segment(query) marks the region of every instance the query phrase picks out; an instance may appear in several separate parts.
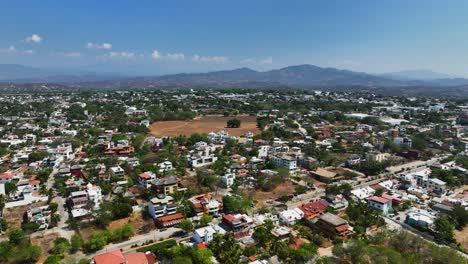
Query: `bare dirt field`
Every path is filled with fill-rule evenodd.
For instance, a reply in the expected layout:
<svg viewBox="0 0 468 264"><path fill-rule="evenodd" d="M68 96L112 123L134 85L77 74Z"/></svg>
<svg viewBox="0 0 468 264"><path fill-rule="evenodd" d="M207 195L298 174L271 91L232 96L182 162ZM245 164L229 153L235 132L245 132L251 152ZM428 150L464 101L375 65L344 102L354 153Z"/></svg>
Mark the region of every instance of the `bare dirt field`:
<svg viewBox="0 0 468 264"><path fill-rule="evenodd" d="M151 134L158 137L167 136L175 137L181 135L189 136L193 133L208 133L223 130L228 131L229 135L240 136L244 135L248 132L255 134L261 133L257 127L256 116L251 116L243 115L241 116L230 117L218 116L201 116L197 117L193 120L187 121L159 121L154 123L149 127ZM240 128L227 128L226 125L229 119L238 119L242 122Z"/></svg>
<svg viewBox="0 0 468 264"><path fill-rule="evenodd" d="M456 230L454 232L454 236L457 242L459 242L464 249L467 250L468 248L468 226L461 230L462 231Z"/></svg>
<svg viewBox="0 0 468 264"><path fill-rule="evenodd" d="M270 192L264 192L260 190L255 191L253 198L258 202L256 206L260 208L264 205L265 205L267 200L275 200L285 195L289 195L294 193L295 191L295 186L293 183L289 181L285 181L279 185L274 189Z"/></svg>
<svg viewBox="0 0 468 264"><path fill-rule="evenodd" d="M37 262L42 264L49 255L49 251L53 248L55 239L59 238L59 233L51 233L41 237L32 238L31 240L31 244L40 246L42 251L42 255L40 261Z"/></svg>

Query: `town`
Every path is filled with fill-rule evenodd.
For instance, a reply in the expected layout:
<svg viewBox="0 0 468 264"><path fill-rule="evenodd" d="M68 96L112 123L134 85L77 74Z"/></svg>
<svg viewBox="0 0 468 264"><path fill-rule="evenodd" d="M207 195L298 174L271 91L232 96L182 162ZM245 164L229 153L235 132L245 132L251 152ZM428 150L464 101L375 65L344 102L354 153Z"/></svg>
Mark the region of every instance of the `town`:
<svg viewBox="0 0 468 264"><path fill-rule="evenodd" d="M93 263L98 264L215 263L468 263L468 98L382 96L371 93L284 89L160 89L150 90L23 92L0 95L0 263Z"/></svg>

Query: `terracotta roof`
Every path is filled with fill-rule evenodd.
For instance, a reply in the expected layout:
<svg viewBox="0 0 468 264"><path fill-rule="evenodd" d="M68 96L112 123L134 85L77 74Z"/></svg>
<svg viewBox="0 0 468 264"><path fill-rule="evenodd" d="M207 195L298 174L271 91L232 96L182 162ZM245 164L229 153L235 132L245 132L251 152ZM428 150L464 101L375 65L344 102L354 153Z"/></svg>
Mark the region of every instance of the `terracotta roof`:
<svg viewBox="0 0 468 264"><path fill-rule="evenodd" d="M145 254L146 253L140 252L137 252L133 253L126 255L125 256L127 260L127 264L146 264L147 262L147 258Z"/></svg>
<svg viewBox="0 0 468 264"><path fill-rule="evenodd" d="M378 184L373 184L375 185L370 185L369 187L375 190L384 188L382 185Z"/></svg>
<svg viewBox="0 0 468 264"><path fill-rule="evenodd" d="M178 219L184 218L184 215L180 213L177 213L175 214L163 216L158 218L158 221L163 222L170 221Z"/></svg>
<svg viewBox="0 0 468 264"><path fill-rule="evenodd" d="M325 211L329 204L325 201L321 201L314 202L301 205L299 209L305 213L303 214L307 217L313 214L319 213L323 213Z"/></svg>
<svg viewBox="0 0 468 264"><path fill-rule="evenodd" d="M228 221L230 222L234 220L234 216L230 214L226 214L228 215L224 215L223 218Z"/></svg>
<svg viewBox="0 0 468 264"><path fill-rule="evenodd" d="M376 196L373 196L369 198L369 200L383 204L389 202L390 200L380 197Z"/></svg>
<svg viewBox="0 0 468 264"><path fill-rule="evenodd" d="M112 251L94 256L93 258L96 264L122 264L126 263L126 259L125 257L120 250L116 250Z"/></svg>
<svg viewBox="0 0 468 264"><path fill-rule="evenodd" d="M400 201L403 200L399 198L391 195L386 194L382 194L381 197L385 199L396 201Z"/></svg>
<svg viewBox="0 0 468 264"><path fill-rule="evenodd" d="M151 178L151 175L147 173L143 173L139 174L139 176L140 178L149 179Z"/></svg>
<svg viewBox="0 0 468 264"><path fill-rule="evenodd" d="M3 173L1 174L0 175L0 179L9 179L13 178L13 175L9 173Z"/></svg>
<svg viewBox="0 0 468 264"><path fill-rule="evenodd" d="M203 249L207 249L207 245L203 242L197 244L198 248Z"/></svg>
<svg viewBox="0 0 468 264"><path fill-rule="evenodd" d="M337 230L335 231L341 232L347 230L349 228L347 224L343 225L342 225L335 228Z"/></svg>
<svg viewBox="0 0 468 264"><path fill-rule="evenodd" d="M157 263L157 259L155 255L153 253L149 252L148 252L145 254L148 262L148 264L153 264Z"/></svg>

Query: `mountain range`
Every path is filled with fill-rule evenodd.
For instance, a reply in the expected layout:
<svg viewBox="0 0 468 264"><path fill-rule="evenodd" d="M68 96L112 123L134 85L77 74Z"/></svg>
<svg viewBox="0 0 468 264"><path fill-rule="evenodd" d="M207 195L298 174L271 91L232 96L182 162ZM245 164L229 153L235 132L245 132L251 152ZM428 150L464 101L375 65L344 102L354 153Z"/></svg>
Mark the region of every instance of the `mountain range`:
<svg viewBox="0 0 468 264"><path fill-rule="evenodd" d="M384 74L372 74L332 68L325 68L307 64L287 67L268 71L256 71L248 68L200 73L186 73L155 76L126 76L109 73L83 72L69 72L49 70L13 64L0 64L0 81L6 83L21 84L44 83L50 83L81 88L92 87L109 89L110 88L178 88L182 87L189 88L207 87L212 88L274 88L278 87L305 88L328 88L351 87L370 88L374 89L391 87L395 90L412 87L424 87L428 90L440 90L440 88L449 88L464 91L468 84L468 79L460 78L427 70L406 71Z"/></svg>

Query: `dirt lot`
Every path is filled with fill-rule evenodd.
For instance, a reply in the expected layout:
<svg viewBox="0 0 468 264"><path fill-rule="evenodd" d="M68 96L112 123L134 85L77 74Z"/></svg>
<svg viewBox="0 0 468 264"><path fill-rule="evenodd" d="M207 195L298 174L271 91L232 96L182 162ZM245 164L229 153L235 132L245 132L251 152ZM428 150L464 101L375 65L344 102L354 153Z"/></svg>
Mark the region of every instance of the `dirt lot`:
<svg viewBox="0 0 468 264"><path fill-rule="evenodd" d="M48 234L43 237L39 237L31 239L32 244L40 246L42 251L42 256L38 263L43 263L45 260L49 255L49 251L53 248L55 239L59 238L59 233L50 233L52 234Z"/></svg>
<svg viewBox="0 0 468 264"><path fill-rule="evenodd" d="M201 133L208 133L223 130L228 131L229 135L241 136L248 132L257 134L261 131L255 126L257 125L255 116L244 116L229 117L219 116L201 116L189 121L161 121L153 123L150 127L151 134L158 137L167 136L173 136L183 135L190 136L191 134L196 132ZM226 128L227 121L234 118L240 120L241 124L240 128Z"/></svg>
<svg viewBox="0 0 468 264"><path fill-rule="evenodd" d="M266 204L266 201L270 199L275 200L282 196L287 195L293 194L295 191L295 186L292 182L288 181L282 183L270 192L264 192L259 190L255 191L253 198L257 201L258 201L257 206L259 208Z"/></svg>
<svg viewBox="0 0 468 264"><path fill-rule="evenodd" d="M468 226L466 226L462 231L456 230L454 232L455 239L460 243L465 250L468 250Z"/></svg>
<svg viewBox="0 0 468 264"><path fill-rule="evenodd" d="M47 204L45 203L47 202L40 202L32 204L29 205L19 206L12 208L4 209L4 218L9 224L9 225L8 229L11 230L15 229L19 229L21 228L21 224L23 220L23 216L25 212L26 212L28 207L33 207L31 208L39 207Z"/></svg>

